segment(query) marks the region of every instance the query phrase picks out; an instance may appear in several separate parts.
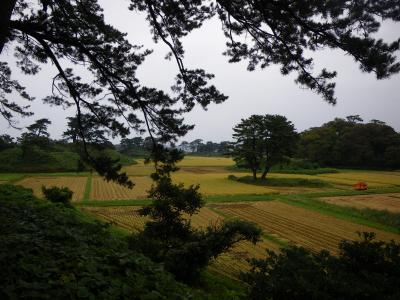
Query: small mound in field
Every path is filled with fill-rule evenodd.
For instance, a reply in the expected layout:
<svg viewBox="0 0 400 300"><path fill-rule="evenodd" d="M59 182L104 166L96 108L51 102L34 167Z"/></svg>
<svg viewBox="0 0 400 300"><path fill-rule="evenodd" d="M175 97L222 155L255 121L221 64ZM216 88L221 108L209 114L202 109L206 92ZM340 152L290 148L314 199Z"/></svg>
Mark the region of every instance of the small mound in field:
<svg viewBox="0 0 400 300"><path fill-rule="evenodd" d="M318 179L293 178L272 178L260 179L254 180L253 177L249 176L240 177L238 178L234 176L228 176L228 179L233 180L244 183L249 184L261 186L282 187L305 187L316 188L327 187L332 186L328 182Z"/></svg>

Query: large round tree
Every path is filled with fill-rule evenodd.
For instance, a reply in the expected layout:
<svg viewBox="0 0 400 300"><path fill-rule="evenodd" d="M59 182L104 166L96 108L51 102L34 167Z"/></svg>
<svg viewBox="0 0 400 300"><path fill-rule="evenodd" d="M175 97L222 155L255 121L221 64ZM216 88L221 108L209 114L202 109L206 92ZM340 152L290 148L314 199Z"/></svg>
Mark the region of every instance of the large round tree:
<svg viewBox="0 0 400 300"><path fill-rule="evenodd" d="M243 163L252 170L253 178L257 180L257 170L262 169L261 179L265 179L271 167L276 164L283 162L285 158L293 153L295 149L298 136L292 123L283 116L277 115L270 115L253 115L247 119L242 119L240 123L233 128L234 132L233 136L234 140L233 144L233 153L234 160L238 163Z"/></svg>

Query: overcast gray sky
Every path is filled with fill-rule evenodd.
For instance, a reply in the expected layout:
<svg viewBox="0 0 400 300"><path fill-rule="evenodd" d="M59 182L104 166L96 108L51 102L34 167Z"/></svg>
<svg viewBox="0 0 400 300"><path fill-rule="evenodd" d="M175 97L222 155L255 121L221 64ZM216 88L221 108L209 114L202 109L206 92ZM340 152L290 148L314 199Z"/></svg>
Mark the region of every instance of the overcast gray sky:
<svg viewBox="0 0 400 300"><path fill-rule="evenodd" d="M335 118L358 114L366 121L377 119L384 121L400 132L400 75L393 76L390 80L376 80L373 74L362 73L351 57L345 56L342 52L327 50L314 54L316 61L315 70L325 67L329 70L338 70L336 94L338 101L337 105L333 106L323 101L321 97L310 91L302 89L294 83L294 76L282 77L277 66L251 72L246 71L247 63L229 64L222 53L225 49L225 41L218 20L212 20L205 23L203 27L195 31L183 40L186 51L185 63L188 68L203 68L208 72L217 75L213 82L220 91L230 97L224 104L210 105L207 111L196 107L186 118L187 122L197 126L184 139L189 141L198 138L215 141L230 140L232 132L232 127L242 119L254 114L282 114L294 123L298 131L322 124ZM175 62L163 59L169 49L162 43L155 45L152 41L149 28L142 15L127 10L128 1L99 0L100 4L104 7L106 20L122 31L128 33L128 39L135 44L143 44L145 48L154 49L154 52L139 69L138 76L144 84L169 90L178 71ZM22 119L18 125L22 127L31 124L35 119L48 117L53 123L49 131L53 138L60 138L66 124L65 117L74 115L74 110L70 109L65 111L58 107L50 107L41 103L41 99L51 92L51 79L56 73L52 65L47 65L37 76L29 77L21 76L15 67L14 76L27 86L28 92L37 98L32 105L35 117ZM400 24L386 24L378 34L389 42L400 37ZM18 137L21 133L9 127L4 120L0 120L1 131ZM13 63L12 49L8 49L1 54L1 60Z"/></svg>

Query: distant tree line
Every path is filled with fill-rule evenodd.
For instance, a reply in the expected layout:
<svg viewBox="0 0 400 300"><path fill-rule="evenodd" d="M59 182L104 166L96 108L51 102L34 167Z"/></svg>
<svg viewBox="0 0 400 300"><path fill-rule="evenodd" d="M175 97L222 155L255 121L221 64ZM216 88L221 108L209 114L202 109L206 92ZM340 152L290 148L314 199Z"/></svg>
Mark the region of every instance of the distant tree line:
<svg viewBox="0 0 400 300"><path fill-rule="evenodd" d="M349 116L345 119L337 118L319 127L311 128L301 133L297 151L297 156L316 163L322 166L337 167L360 168L379 168L396 169L400 168L400 133L396 132L392 127L379 120L372 120L366 123L357 115L355 116Z"/></svg>
<svg viewBox="0 0 400 300"><path fill-rule="evenodd" d="M171 146L187 154L202 155L230 155L234 157L238 166L247 168L255 171L262 170L261 177L265 176L272 167L280 164L289 164L292 160L303 161L305 165L328 167L392 169L400 169L400 134L384 122L375 119L365 123L360 116L355 115L344 118L337 118L318 127L313 127L298 134L295 130L293 124L283 116L275 115L260 116L254 115L238 123L234 128L233 142L229 141L215 142L196 139L190 142L184 141L177 145ZM0 152L12 148L18 148L22 151L21 155L25 160L46 161L45 152L67 147L72 151L78 151L78 145L82 143L76 118L69 118L67 128L63 134L63 139L57 141L49 138L48 127L51 123L48 119L40 119L28 126L18 139L6 134L0 135ZM146 156L150 153L153 143L151 137L135 137L122 139L119 145L113 145L107 138L108 133L102 129L87 116L84 123L87 144L94 152L106 149L117 150L122 154L129 156Z"/></svg>
<svg viewBox="0 0 400 300"><path fill-rule="evenodd" d="M196 139L190 142L184 141L176 145L168 145L168 148L175 148L187 154L202 155L210 156L211 155L224 155L229 153L230 141L215 142L209 141L204 141L201 139ZM122 153L127 155L136 156L141 156L149 154L153 144L151 137L139 137L127 138L122 139L119 145L117 145L117 149Z"/></svg>
<svg viewBox="0 0 400 300"><path fill-rule="evenodd" d="M80 128L76 117L68 118L67 128L63 133L61 140L51 139L47 128L52 124L50 120L46 118L38 119L24 129L20 136L15 138L7 134L0 135L0 171L7 172L11 171L16 172L37 172L80 171L91 169L90 165L82 157L82 149L81 145L83 142L79 133ZM106 137L107 133L96 124L89 115L82 115L85 121L81 123L86 135L86 146L95 158L107 154L117 163L117 159L121 158L120 154L116 152L115 147Z"/></svg>
<svg viewBox="0 0 400 300"><path fill-rule="evenodd" d="M243 120L233 128L233 140L230 144L230 152L238 167L250 169L253 174L253 178L257 180L257 172L261 172L261 180L265 178L270 169L277 166L289 169L296 168L313 168L324 167L386 169L400 169L400 134L391 127L380 120L373 120L366 122L358 115L349 116L344 119L337 118L319 127L313 127L298 134L292 123L283 116L275 115L253 115Z"/></svg>
<svg viewBox="0 0 400 300"><path fill-rule="evenodd" d="M183 141L176 147L180 150L185 152L186 153L198 154L211 155L223 155L228 153L229 149L230 142L228 141L223 141L219 143L218 142L206 141L206 142L201 139L196 139L191 142L185 141Z"/></svg>

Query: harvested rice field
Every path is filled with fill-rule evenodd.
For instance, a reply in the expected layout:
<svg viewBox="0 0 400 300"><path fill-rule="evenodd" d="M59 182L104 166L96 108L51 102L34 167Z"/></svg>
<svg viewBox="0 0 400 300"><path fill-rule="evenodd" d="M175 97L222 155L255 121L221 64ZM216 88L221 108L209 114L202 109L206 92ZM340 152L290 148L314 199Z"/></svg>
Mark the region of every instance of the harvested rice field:
<svg viewBox="0 0 400 300"><path fill-rule="evenodd" d="M17 185L21 185L27 188L32 189L34 193L37 197L42 198L43 196L41 189L42 189L42 186L50 187L54 186L61 187L68 187L73 193L72 201L75 202L80 201L83 199L85 191L87 181L87 177L29 177L21 180L16 183Z"/></svg>
<svg viewBox="0 0 400 300"><path fill-rule="evenodd" d="M144 225L149 219L145 217L140 216L138 210L139 212L140 206L136 207L130 206L132 207L82 207L82 210L102 219L109 222L114 222L120 227L124 228L132 232L138 231L144 227Z"/></svg>
<svg viewBox="0 0 400 300"><path fill-rule="evenodd" d="M245 241L239 243L232 249L228 252L221 255L211 264L210 268L217 272L236 279L239 277L240 272L245 272L250 270L250 266L247 259L256 258L266 258L266 249L272 250L276 252L280 251L278 245L268 240L264 239L255 245L249 242Z"/></svg>
<svg viewBox="0 0 400 300"><path fill-rule="evenodd" d="M400 172L380 172L372 171L370 172L348 172L329 174L318 175L319 178L332 182L342 184L350 184L352 185L360 181L365 182L371 187L380 187L387 186L400 185L400 175L399 177Z"/></svg>
<svg viewBox="0 0 400 300"><path fill-rule="evenodd" d="M255 245L249 242L241 242L228 252L223 254L212 264L211 268L218 272L222 273L231 277L237 278L240 272L248 270L250 267L247 260L251 258L260 258L265 257L266 251L267 248L274 251L279 251L279 246L276 244L268 240L263 239ZM134 232L143 228L145 223L149 219L139 215L138 211L141 207L83 207L82 209L87 212L106 221L115 223L119 226L128 230ZM204 228L211 224L212 225L216 225L223 220L223 217L207 207L203 207L200 212L192 217L191 222L192 225L197 228Z"/></svg>
<svg viewBox="0 0 400 300"><path fill-rule="evenodd" d="M133 232L142 229L144 225L149 219L145 217L139 215L140 206L127 206L123 207L82 207L83 210L99 217L105 220L114 222L120 226ZM192 216L191 223L194 227L198 228L202 228L206 227L211 224L217 224L224 219L212 210L204 206L197 215Z"/></svg>
<svg viewBox="0 0 400 300"><path fill-rule="evenodd" d="M191 156L187 156L177 165L180 167L193 167L191 166L200 167L227 167L232 166L236 163L230 158L222 157L205 157Z"/></svg>
<svg viewBox="0 0 400 300"><path fill-rule="evenodd" d="M400 193L395 193L391 194L390 193L386 194L366 195L362 195L339 197L325 197L320 199L326 202L337 205L354 207L359 208L367 208L377 210L386 210L395 213L400 213Z"/></svg>
<svg viewBox="0 0 400 300"><path fill-rule="evenodd" d="M197 228L203 228L210 224L216 225L225 218L236 218L257 223L264 231L263 239L256 245L246 242L241 242L228 252L223 254L211 264L211 269L237 279L240 272L250 269L247 259L265 257L267 248L278 252L281 245L291 244L305 247L313 251L328 250L334 254L338 254L338 245L343 239L352 240L358 239L357 231L376 232L377 238L385 241L394 240L400 243L400 235L336 218L323 211L319 212L285 203L285 199L301 199L315 193L323 192L325 197L320 200L340 206L351 206L357 208L369 208L375 210L387 210L394 213L400 213L400 172L354 171L344 170L339 173L314 175L270 173L269 177L279 179L295 179L322 180L331 184L313 187L301 185L288 187L278 186L267 186L244 183L227 179L231 174L237 177L250 176L244 172L232 172L228 167L234 164L231 159L218 157L198 157L188 156L179 164L181 170L171 175L175 183L182 183L186 186L200 184L200 192L206 197L210 196L212 203L201 209L200 213L192 217L191 224ZM0 184L11 181L32 189L37 196L42 197L41 186L66 186L74 192L73 201L78 203L83 211L132 232L140 230L148 219L139 215L140 206L110 206L114 205L135 205L134 203L120 204L119 200L134 200L145 199L152 184L150 175L154 170L151 165L145 165L142 159L136 164L122 168L136 185L132 190L111 182L107 182L97 175L88 180L87 177L76 177L60 175L54 176L44 176L40 174L7 174L0 176ZM367 195L361 191L359 195L332 197L341 194L354 194L353 185L360 181L367 182L370 191L380 187L379 194ZM84 198L91 202L79 201ZM254 196L256 200L245 198Z"/></svg>
<svg viewBox="0 0 400 300"><path fill-rule="evenodd" d="M263 202L240 204L216 204L211 206L216 210L232 218L237 218L257 223L267 234L273 234L296 245L305 247L313 251L319 251L325 249L337 255L339 241L344 239L353 240L359 239L356 232L376 232L378 239L386 241L395 240L400 242L400 235L353 223L322 214L309 210L274 201Z"/></svg>
<svg viewBox="0 0 400 300"><path fill-rule="evenodd" d="M90 197L91 200L120 200L141 199L145 199L147 196L147 192L151 187L152 183L151 178L146 176L129 177L135 183L135 187L132 189L127 188L113 182L107 182L102 178L97 176L92 178L92 187Z"/></svg>
<svg viewBox="0 0 400 300"><path fill-rule="evenodd" d="M230 180L226 177L229 175L222 173L198 174L179 172L173 175L173 180L178 183L181 182L186 186L200 184L200 192L206 195L224 195L247 194L261 194L276 193L277 191L272 188L261 186L251 185Z"/></svg>

